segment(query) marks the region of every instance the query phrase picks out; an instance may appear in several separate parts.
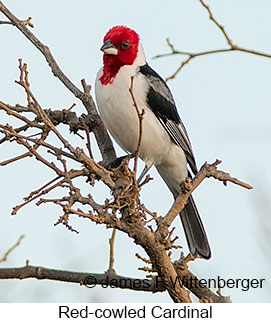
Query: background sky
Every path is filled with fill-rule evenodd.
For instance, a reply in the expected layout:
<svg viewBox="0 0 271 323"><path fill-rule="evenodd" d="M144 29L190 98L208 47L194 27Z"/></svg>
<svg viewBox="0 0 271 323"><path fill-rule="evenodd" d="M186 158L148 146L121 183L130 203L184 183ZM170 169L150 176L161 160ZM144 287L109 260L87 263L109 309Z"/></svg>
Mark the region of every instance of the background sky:
<svg viewBox="0 0 271 323"><path fill-rule="evenodd" d="M271 302L271 263L270 259L271 229L270 211L271 175L270 167L271 155L270 145L271 133L271 59L243 53L232 52L201 57L191 61L176 78L168 82L178 106L179 112L187 128L199 167L206 161L211 163L217 158L223 161L220 168L254 186L253 190L249 191L229 183L227 187L210 178L201 184L194 195L206 229L212 250L211 261L198 260L190 264L190 268L199 278L245 278L266 279L263 287L245 291L235 288L222 290L223 295L230 295L233 302ZM34 34L49 47L60 66L68 77L80 88L80 80L85 77L89 84L94 84L95 76L102 63L102 54L99 50L104 35L111 26L124 24L136 30L140 35L149 64L163 77L171 75L180 64L182 57L176 56L152 60L154 55L170 51L165 40L168 36L177 49L194 52L227 47L226 41L221 32L209 19L206 9L196 0L142 1L131 2L122 0L108 1L63 1L5 0L5 5L20 19L33 18ZM22 202L23 198L52 178L53 174L32 157L0 169L1 215L0 238L0 259L9 247L13 245L21 234L26 234L19 246L0 267L23 266L27 258L31 264L57 269L102 273L107 270L110 231L85 219L72 218L71 223L81 234L69 232L64 226L53 227L62 211L56 206L45 205L38 207L34 204L26 206L15 216L10 215L12 207ZM22 58L28 65L32 90L43 108L63 109L77 103L74 109L78 115L85 112L80 102L54 77L42 55L16 28L9 25L0 25L0 99L10 104L26 103L24 91L13 82L18 76L18 58ZM167 293L155 294L97 287L90 289L73 284L28 279L21 281L0 281L0 301L5 302L171 302ZM271 3L267 0L225 0L213 1L209 0L209 4L215 17L223 24L234 43L244 47L271 53ZM136 269L144 265L134 256L137 251L144 257L144 251L138 247L125 235L118 232L116 239L116 270L119 275L144 278L144 273ZM141 198L150 209L164 215L174 200L165 185L153 168L150 175L156 179L144 187ZM5 143L0 146L1 161L25 151L15 144ZM99 203L109 196L107 189L98 183L94 189L85 186L83 193L90 189ZM174 224L186 253L187 248L178 218ZM15 122L0 112L1 123ZM71 138L76 145L84 147L84 142L78 138ZM99 151L94 147L95 157L99 160ZM173 259L178 259L180 253L175 251ZM49 196L58 198L59 191ZM62 131L68 135L67 128L61 127ZM118 155L123 153L117 148ZM0 20L6 19L0 14Z"/></svg>

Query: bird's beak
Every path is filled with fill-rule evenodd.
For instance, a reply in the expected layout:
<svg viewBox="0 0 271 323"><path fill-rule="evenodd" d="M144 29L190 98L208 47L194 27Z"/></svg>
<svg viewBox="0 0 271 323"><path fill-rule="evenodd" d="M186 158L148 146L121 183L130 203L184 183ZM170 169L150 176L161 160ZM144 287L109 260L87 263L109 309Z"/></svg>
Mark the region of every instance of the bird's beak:
<svg viewBox="0 0 271 323"><path fill-rule="evenodd" d="M114 44L112 43L110 39L108 39L103 45L100 49L102 51L106 54L113 55L118 55L118 50Z"/></svg>

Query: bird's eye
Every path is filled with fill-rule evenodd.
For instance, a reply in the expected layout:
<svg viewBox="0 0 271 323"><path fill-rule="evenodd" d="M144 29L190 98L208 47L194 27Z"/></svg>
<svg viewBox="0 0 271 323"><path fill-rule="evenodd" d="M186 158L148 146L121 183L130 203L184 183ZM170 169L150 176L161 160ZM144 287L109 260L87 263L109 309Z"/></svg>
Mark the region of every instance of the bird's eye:
<svg viewBox="0 0 271 323"><path fill-rule="evenodd" d="M121 46L123 49L127 49L129 46L130 45L129 42L122 42Z"/></svg>

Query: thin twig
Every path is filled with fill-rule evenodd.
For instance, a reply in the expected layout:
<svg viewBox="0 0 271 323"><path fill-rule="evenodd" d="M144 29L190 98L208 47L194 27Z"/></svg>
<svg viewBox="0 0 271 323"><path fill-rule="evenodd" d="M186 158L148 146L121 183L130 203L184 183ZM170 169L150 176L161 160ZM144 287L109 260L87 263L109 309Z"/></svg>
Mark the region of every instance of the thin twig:
<svg viewBox="0 0 271 323"><path fill-rule="evenodd" d="M54 164L50 162L37 152L35 147L30 145L27 141L20 138L21 136L16 133L12 127L8 126L4 126L0 125L1 128L5 129L5 131L12 136L14 136L17 143L22 145L33 155L41 162L53 170L56 174L60 176L64 176L64 173Z"/></svg>
<svg viewBox="0 0 271 323"><path fill-rule="evenodd" d="M14 162L20 160L24 158L33 156L33 152L32 152L29 150L28 152L18 156L12 158L4 161L2 162L0 162L0 166L4 166ZM45 131L41 134L41 138L34 144L32 148L35 152L40 146L40 142L43 142L47 137L49 132ZM29 136L27 136L29 137L25 137L27 141L31 136ZM0 123L0 128L2 128L2 126ZM9 135L7 135L7 137L12 137ZM16 141L16 134L15 136L14 135ZM32 136L37 136L35 135L37 134L33 135ZM15 131L14 133L16 133Z"/></svg>
<svg viewBox="0 0 271 323"><path fill-rule="evenodd" d="M166 82L171 79L174 79L176 76L186 64L188 64L191 60L192 58L193 60L194 56L190 56L185 60L184 60L175 72L170 76L166 78L165 79Z"/></svg>
<svg viewBox="0 0 271 323"><path fill-rule="evenodd" d="M151 260L149 259L147 259L143 257L138 253L135 254L137 258L148 264L152 264Z"/></svg>
<svg viewBox="0 0 271 323"><path fill-rule="evenodd" d="M107 271L108 274L108 272L115 273L114 266L114 245L116 234L116 228L113 228L112 233L112 235L110 239L109 240L110 249L109 260L109 267Z"/></svg>
<svg viewBox="0 0 271 323"><path fill-rule="evenodd" d="M15 128L15 131L18 133L22 131L27 131L29 129L29 125L27 124L21 127ZM10 140L11 138L12 137L8 135L4 135L6 136L0 140L0 144L4 143L6 141Z"/></svg>
<svg viewBox="0 0 271 323"><path fill-rule="evenodd" d="M28 125L30 126L28 127L33 127L41 129L43 129L43 126L38 123L39 122L29 120L29 119L17 112L12 110L10 107L1 101L0 102L0 109L4 110L7 114L12 116L20 120Z"/></svg>
<svg viewBox="0 0 271 323"><path fill-rule="evenodd" d="M35 107L31 106L24 106L20 104L17 104L14 106L7 104L7 105L11 110L21 113L25 112L28 113L33 113L37 115L38 115L37 111L36 111Z"/></svg>
<svg viewBox="0 0 271 323"><path fill-rule="evenodd" d="M26 235L21 235L15 244L16 245L14 245L9 249L7 251L4 255L0 260L0 263L6 261L8 256L14 249L20 245L21 241L25 236Z"/></svg>
<svg viewBox="0 0 271 323"><path fill-rule="evenodd" d="M91 145L90 134L88 129L85 130L86 133L87 143L86 145L89 153L89 157L93 159L93 155L91 149Z"/></svg>
<svg viewBox="0 0 271 323"><path fill-rule="evenodd" d="M84 119L82 119L83 126L85 127L85 131L87 140L86 146L88 150L89 154L89 157L93 159L93 155L91 149L91 145L90 134L89 129L86 124Z"/></svg>
<svg viewBox="0 0 271 323"><path fill-rule="evenodd" d="M225 30L225 29L214 17L211 11L209 6L202 0L199 0L200 2L207 10L208 11L210 20L212 20L221 31L226 39L229 45L229 46L233 48L234 46L231 39L230 38Z"/></svg>
<svg viewBox="0 0 271 323"><path fill-rule="evenodd" d="M0 162L0 166L5 166L9 164L22 159L27 157L31 157L33 154L29 151L25 153L15 157L13 157L2 162Z"/></svg>
<svg viewBox="0 0 271 323"><path fill-rule="evenodd" d="M52 184L57 180L60 179L60 176L58 176L54 178L36 190L30 193L28 197L24 199L27 200L38 194L42 191L47 187Z"/></svg>
<svg viewBox="0 0 271 323"><path fill-rule="evenodd" d="M23 207L39 197L48 193L57 187L58 187L64 182L63 178L62 180L53 185L45 190L43 190L39 193L37 195L25 198L25 202L24 202L21 204L14 207L13 208L11 215L16 215L19 210Z"/></svg>
<svg viewBox="0 0 271 323"><path fill-rule="evenodd" d="M139 135L137 147L135 152L134 163L134 172L135 176L136 176L138 161L138 160L140 153L140 149L142 141L143 129L143 119L145 112L145 111L143 108L141 112L140 111L138 105L137 105L133 90L134 80L134 76L131 76L131 85L129 89L133 103L137 113L139 122Z"/></svg>

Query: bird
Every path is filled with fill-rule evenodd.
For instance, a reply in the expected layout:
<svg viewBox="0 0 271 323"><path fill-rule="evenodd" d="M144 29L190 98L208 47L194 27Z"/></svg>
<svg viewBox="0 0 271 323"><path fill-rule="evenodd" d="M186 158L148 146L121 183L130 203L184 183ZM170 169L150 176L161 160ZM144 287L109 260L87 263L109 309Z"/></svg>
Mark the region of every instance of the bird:
<svg viewBox="0 0 271 323"><path fill-rule="evenodd" d="M129 89L133 77L133 95L140 113L144 110L144 115L142 123L142 135L139 154L145 165L141 178L147 173L150 168L154 165L175 199L182 193L181 184L190 174L189 167L194 175L198 172L195 159L187 132L178 112L172 93L162 77L148 65L138 33L129 27L122 25L118 25L109 29L103 40L103 44L100 49L103 53L103 65L98 72L95 81L95 97L100 116L107 129L119 146L126 152L132 154L136 152L139 139L139 118ZM211 251L205 230L192 195L191 194L186 204L180 215L190 254L194 257L209 259L211 255Z"/></svg>

